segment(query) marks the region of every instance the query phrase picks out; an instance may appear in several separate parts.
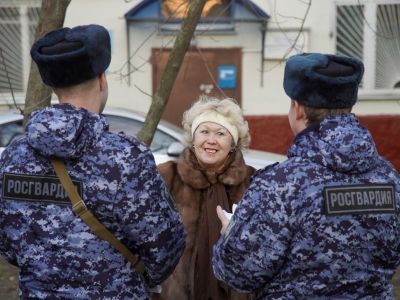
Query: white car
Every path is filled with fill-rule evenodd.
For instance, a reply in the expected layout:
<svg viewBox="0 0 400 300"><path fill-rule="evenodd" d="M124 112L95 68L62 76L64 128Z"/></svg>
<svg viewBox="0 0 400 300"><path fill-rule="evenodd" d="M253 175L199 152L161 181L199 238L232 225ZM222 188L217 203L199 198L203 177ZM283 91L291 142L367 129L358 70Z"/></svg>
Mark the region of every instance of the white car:
<svg viewBox="0 0 400 300"><path fill-rule="evenodd" d="M176 159L185 147L183 143L183 130L180 128L168 122L160 120L152 142L150 148L153 153L156 163L157 164L165 162L169 160ZM118 108L106 108L103 113L109 121L110 127L110 131L115 132L124 132L129 135L136 136L145 121L145 115L134 111ZM0 154L8 144L16 137L24 133L22 125L23 116L17 111L12 110L8 111L0 112ZM279 162L285 160L286 156L274 153L247 149L243 151L246 163L258 169L275 162Z"/></svg>

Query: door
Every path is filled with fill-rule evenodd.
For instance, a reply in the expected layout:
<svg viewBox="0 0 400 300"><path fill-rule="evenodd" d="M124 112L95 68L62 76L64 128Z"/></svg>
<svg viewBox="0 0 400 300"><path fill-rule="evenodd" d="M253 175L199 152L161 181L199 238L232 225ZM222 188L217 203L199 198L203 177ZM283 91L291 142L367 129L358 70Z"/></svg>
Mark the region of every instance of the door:
<svg viewBox="0 0 400 300"><path fill-rule="evenodd" d="M221 98L229 97L234 99L241 105L241 68L242 54L240 48L231 48L227 49L192 49L187 52L184 59L165 109L162 118L176 125L181 126L183 112L186 110L203 94ZM152 49L153 76L153 95L157 89L159 82L165 68L170 50L160 49Z"/></svg>

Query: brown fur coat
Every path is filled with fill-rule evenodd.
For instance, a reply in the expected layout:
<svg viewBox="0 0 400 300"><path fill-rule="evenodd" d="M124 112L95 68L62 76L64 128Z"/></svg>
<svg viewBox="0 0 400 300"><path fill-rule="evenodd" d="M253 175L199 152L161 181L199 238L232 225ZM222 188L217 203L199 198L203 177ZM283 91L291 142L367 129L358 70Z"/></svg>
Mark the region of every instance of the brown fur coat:
<svg viewBox="0 0 400 300"><path fill-rule="evenodd" d="M208 276L208 274L199 274L195 263L194 262L199 245L202 241L198 241L199 233L199 218L204 207L205 198L209 189L216 183L222 183L225 187L230 208L239 201L250 182L250 177L254 172L254 168L245 165L241 151L234 152L229 160L229 165L225 167L221 174L200 171L196 158L191 149L186 148L178 160L179 161L170 161L158 166L160 172L166 183L180 213L187 234L186 247L178 265L173 273L162 285L162 293L152 299L175 300L188 300L199 299L198 296L193 295L198 281L198 276ZM225 285L223 288L230 296L224 298L231 300L250 299L249 295L233 293ZM218 218L215 211L215 218ZM218 233L221 227L218 227Z"/></svg>

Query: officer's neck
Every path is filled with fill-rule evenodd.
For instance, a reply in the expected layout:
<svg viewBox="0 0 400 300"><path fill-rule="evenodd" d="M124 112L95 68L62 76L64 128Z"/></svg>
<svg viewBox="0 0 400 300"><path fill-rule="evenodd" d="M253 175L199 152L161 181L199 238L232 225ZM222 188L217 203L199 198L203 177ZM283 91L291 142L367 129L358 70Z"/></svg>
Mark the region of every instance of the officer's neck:
<svg viewBox="0 0 400 300"><path fill-rule="evenodd" d="M102 110L104 105L106 96L98 88L96 84L91 84L94 83L90 81L82 84L76 85L71 87L61 88L52 88L58 97L60 103L67 103L72 105L77 108L83 108L87 110L95 113L100 114Z"/></svg>

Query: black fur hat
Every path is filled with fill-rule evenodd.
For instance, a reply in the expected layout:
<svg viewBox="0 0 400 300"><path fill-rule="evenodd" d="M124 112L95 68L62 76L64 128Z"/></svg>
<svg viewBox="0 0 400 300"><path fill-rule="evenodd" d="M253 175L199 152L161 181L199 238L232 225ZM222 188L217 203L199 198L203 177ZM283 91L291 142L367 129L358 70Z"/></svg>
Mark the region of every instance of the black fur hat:
<svg viewBox="0 0 400 300"><path fill-rule="evenodd" d="M63 28L52 31L36 41L31 48L31 55L38 67L43 82L47 85L57 87L65 87L78 84L93 78L104 72L110 64L111 58L111 52L110 37L108 32L103 26L91 24L93 25L78 26L71 28Z"/></svg>
<svg viewBox="0 0 400 300"><path fill-rule="evenodd" d="M287 95L292 99L306 106L316 108L348 108L353 106L357 100L358 88L364 72L364 67L362 62L354 58L344 56L313 53L308 53L291 56L286 63L284 78L284 89Z"/></svg>

